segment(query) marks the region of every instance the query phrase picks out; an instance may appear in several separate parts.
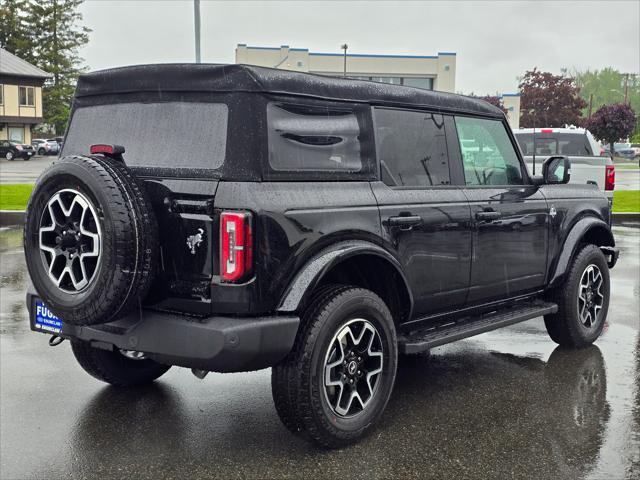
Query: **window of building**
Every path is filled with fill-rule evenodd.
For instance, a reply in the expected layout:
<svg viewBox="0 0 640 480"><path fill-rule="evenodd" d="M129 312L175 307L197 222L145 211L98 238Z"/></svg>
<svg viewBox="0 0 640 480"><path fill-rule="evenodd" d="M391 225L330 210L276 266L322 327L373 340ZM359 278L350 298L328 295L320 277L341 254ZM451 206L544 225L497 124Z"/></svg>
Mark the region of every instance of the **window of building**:
<svg viewBox="0 0 640 480"><path fill-rule="evenodd" d="M335 108L328 106L319 106L270 103L267 108L269 156L269 163L274 170L285 171L358 171L362 169L360 126L355 111L348 108Z"/></svg>
<svg viewBox="0 0 640 480"><path fill-rule="evenodd" d="M433 78L425 77L410 77L388 76L370 76L355 75L348 77L350 78L360 80L367 80L382 83L397 85L401 85L424 89L433 90Z"/></svg>
<svg viewBox="0 0 640 480"><path fill-rule="evenodd" d="M463 117L456 117L455 119L463 161L466 185L516 185L523 184L522 168L516 152L503 123L498 120L493 120Z"/></svg>
<svg viewBox="0 0 640 480"><path fill-rule="evenodd" d="M403 77L403 85L413 87L424 89L433 90L433 78L407 77Z"/></svg>
<svg viewBox="0 0 640 480"><path fill-rule="evenodd" d="M19 100L20 106L35 106L35 87L29 87L19 86Z"/></svg>
<svg viewBox="0 0 640 480"><path fill-rule="evenodd" d="M371 80L376 82L383 83L398 85L402 85L402 77L384 76L377 76L375 77L370 77Z"/></svg>
<svg viewBox="0 0 640 480"><path fill-rule="evenodd" d="M425 112L386 109L375 109L374 114L376 133L376 143L378 156L382 169L382 178L388 185L421 187L450 184L450 176L444 123L442 115Z"/></svg>

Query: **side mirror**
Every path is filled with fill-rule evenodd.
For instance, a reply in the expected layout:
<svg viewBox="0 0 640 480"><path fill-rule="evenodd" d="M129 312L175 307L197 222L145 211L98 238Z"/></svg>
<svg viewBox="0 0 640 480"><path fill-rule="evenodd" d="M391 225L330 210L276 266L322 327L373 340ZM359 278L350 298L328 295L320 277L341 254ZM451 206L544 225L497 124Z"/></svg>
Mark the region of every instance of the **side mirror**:
<svg viewBox="0 0 640 480"><path fill-rule="evenodd" d="M545 184L564 184L569 183L571 174L569 158L565 156L552 156L544 161L542 168L542 176Z"/></svg>

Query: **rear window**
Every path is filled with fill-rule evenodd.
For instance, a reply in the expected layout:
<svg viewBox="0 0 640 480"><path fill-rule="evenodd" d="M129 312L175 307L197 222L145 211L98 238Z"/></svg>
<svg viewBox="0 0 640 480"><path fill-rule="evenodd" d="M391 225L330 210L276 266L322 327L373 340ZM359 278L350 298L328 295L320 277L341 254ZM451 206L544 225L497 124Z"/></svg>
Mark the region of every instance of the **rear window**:
<svg viewBox="0 0 640 480"><path fill-rule="evenodd" d="M536 133L535 138L535 155L545 156L556 155L579 156L590 156L594 155L589 142L587 135L582 133ZM515 136L522 151L523 155L532 156L534 151L534 135L531 133L521 133L515 132Z"/></svg>
<svg viewBox="0 0 640 480"><path fill-rule="evenodd" d="M91 106L79 108L74 112L64 145L64 155L77 154L87 154L91 144L116 144L125 146L124 157L128 166L168 168L190 168L217 169L223 164L226 150L228 114L228 105L217 103L166 102L168 103L127 103Z"/></svg>
<svg viewBox="0 0 640 480"><path fill-rule="evenodd" d="M360 138L360 125L354 110L347 107L337 108L328 106L271 103L267 105L269 162L272 169L278 171L316 172L343 171L360 171L362 167L362 150Z"/></svg>

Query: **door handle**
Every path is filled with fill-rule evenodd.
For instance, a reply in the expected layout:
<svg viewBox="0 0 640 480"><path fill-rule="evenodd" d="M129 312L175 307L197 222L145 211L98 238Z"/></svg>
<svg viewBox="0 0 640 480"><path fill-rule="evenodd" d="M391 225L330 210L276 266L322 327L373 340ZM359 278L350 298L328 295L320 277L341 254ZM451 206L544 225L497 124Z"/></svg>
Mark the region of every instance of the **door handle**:
<svg viewBox="0 0 640 480"><path fill-rule="evenodd" d="M475 216L477 220L486 221L490 221L499 219L501 216L501 212L495 211L484 211L480 212L477 212Z"/></svg>
<svg viewBox="0 0 640 480"><path fill-rule="evenodd" d="M411 215L409 216L399 216L389 217L387 223L391 227L399 227L404 230L410 230L414 226L419 225L422 221L422 217L415 215Z"/></svg>

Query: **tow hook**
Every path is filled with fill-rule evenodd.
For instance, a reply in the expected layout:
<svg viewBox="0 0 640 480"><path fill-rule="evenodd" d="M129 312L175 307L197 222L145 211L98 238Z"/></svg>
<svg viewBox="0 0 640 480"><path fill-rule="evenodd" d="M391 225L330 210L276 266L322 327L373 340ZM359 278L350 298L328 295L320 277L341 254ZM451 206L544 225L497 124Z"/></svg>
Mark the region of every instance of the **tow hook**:
<svg viewBox="0 0 640 480"><path fill-rule="evenodd" d="M52 335L49 339L49 346L54 347L61 344L65 339L64 338L57 335Z"/></svg>
<svg viewBox="0 0 640 480"><path fill-rule="evenodd" d="M205 370L192 368L191 371L195 377L196 377L201 380L202 380L208 375L209 371Z"/></svg>

